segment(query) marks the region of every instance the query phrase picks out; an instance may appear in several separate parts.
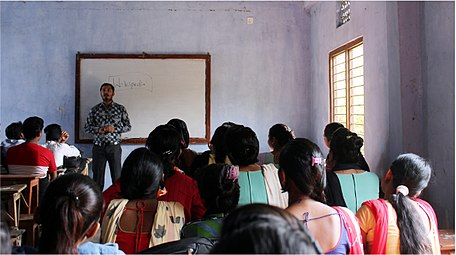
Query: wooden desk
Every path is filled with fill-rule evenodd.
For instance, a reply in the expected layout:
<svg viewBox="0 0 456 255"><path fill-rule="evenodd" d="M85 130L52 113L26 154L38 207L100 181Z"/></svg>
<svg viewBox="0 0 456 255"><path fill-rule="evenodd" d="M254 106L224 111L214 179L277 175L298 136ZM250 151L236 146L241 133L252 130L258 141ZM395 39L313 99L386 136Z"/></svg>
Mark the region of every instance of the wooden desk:
<svg viewBox="0 0 456 255"><path fill-rule="evenodd" d="M8 208L7 215L12 219L14 223L14 227L19 227L20 206L21 192L28 186L25 184L15 184L17 185L5 186L1 186L0 188L1 200L3 201L7 201L8 203Z"/></svg>
<svg viewBox="0 0 456 255"><path fill-rule="evenodd" d="M455 254L455 233L454 229L443 229L439 230L439 238L440 244L441 254Z"/></svg>
<svg viewBox="0 0 456 255"><path fill-rule="evenodd" d="M28 207L26 213L30 214L34 212L35 208L39 205L39 179L47 174L35 175L24 175L4 174L0 174L0 186L8 186L18 184L26 184L28 188L24 191L24 195L27 201L26 207Z"/></svg>

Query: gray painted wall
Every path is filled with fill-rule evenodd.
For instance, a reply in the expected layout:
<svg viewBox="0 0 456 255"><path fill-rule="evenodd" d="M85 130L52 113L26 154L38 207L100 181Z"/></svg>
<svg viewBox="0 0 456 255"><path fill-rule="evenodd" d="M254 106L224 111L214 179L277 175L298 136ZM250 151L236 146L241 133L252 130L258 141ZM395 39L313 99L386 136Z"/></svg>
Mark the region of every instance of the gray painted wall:
<svg viewBox="0 0 456 255"><path fill-rule="evenodd" d="M310 31L311 73L310 89L311 93L310 114L312 119L316 120L310 128L310 137L317 137L319 144L323 149L322 130L329 120L329 99L328 52L360 36L364 37L365 83L365 156L372 170L381 176L391 163L400 153L413 152L429 159L433 165L434 173L433 179L423 195L435 208L441 228L454 228L454 189L454 143L455 139L454 90L455 64L454 45L454 2L365 2L351 1L351 21L336 29L335 2L321 2L311 5L309 10L311 27Z"/></svg>
<svg viewBox="0 0 456 255"><path fill-rule="evenodd" d="M362 2L352 1L350 22L336 29L335 2L5 2L1 2L1 85L0 138L4 138L3 129L12 121L23 120L30 115L39 115L45 119L46 124L59 123L74 137L74 100L75 54L79 51L85 53L209 53L212 57L212 93L211 130L228 120L244 124L253 128L259 137L262 151L268 151L267 134L269 127L278 122L288 123L295 131L296 135L310 138L324 148L322 130L329 120L328 52L359 36L363 36L365 48L366 117L365 152L367 160L374 171L381 175L399 153L415 150L432 161L435 171L434 181L424 195L436 209L442 227L454 227L454 2L434 2L405 3L387 2ZM123 158L137 146L124 145ZM79 145L90 156L91 145ZM200 152L208 148L203 145L192 147ZM254 17L254 23L247 26L246 17ZM415 87L408 86L415 79ZM107 175L106 186L111 184Z"/></svg>

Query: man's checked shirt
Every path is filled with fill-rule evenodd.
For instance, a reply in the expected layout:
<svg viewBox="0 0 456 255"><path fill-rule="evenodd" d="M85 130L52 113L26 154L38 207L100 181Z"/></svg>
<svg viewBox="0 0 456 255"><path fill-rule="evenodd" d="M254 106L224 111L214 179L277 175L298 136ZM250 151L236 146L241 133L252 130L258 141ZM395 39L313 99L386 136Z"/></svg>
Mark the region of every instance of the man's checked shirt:
<svg viewBox="0 0 456 255"><path fill-rule="evenodd" d="M106 108L102 102L93 107L89 113L88 117L84 127L86 133L90 133L95 135L94 142L95 145L115 145L121 143L121 133L127 132L131 130L131 126L127 111L124 106L113 102L110 107ZM108 125L112 125L115 130L113 133L107 133L101 134L98 132L99 128Z"/></svg>

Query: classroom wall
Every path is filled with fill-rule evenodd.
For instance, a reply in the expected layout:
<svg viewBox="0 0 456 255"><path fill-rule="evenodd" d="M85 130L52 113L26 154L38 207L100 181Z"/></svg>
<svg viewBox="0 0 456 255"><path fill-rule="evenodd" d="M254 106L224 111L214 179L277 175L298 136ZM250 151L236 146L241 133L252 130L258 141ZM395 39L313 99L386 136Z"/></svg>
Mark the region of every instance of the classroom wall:
<svg viewBox="0 0 456 255"><path fill-rule="evenodd" d="M74 139L75 55L78 51L85 53L191 53L212 54L211 133L224 121L233 121L252 127L259 137L262 151L268 151L267 134L269 127L278 122L288 123L298 136L311 138L324 150L322 132L329 119L328 52L359 36L364 36L366 112L365 149L366 158L373 170L381 175L398 154L412 150L430 159L434 165L435 177L425 194L436 210L443 227L454 227L454 2L351 2L351 21L336 29L336 2L0 2L1 14L0 68L1 76L0 121L1 127L0 138L4 139L4 128L10 123L34 115L42 116L47 124L58 122L71 134L70 143ZM123 159L137 146L123 145ZM91 155L91 146L79 144L87 157ZM192 146L199 151L207 150L206 145ZM254 24L248 25L246 21L247 17L254 17ZM105 187L110 183L108 175Z"/></svg>
<svg viewBox="0 0 456 255"><path fill-rule="evenodd" d="M422 7L424 15L423 24L424 38L422 47L423 51L423 77L425 105L424 113L425 119L425 132L424 136L426 153L431 160L435 173L432 183L424 195L433 201L433 205L436 209L441 226L454 229L455 225L455 196L454 192L455 170L455 111L455 15L455 2L425 2Z"/></svg>
<svg viewBox="0 0 456 255"><path fill-rule="evenodd" d="M329 121L329 101L328 52L360 36L364 38L365 84L365 156L372 170L381 176L391 163L400 153L411 152L416 153L430 160L434 170L434 175L428 188L423 195L435 208L441 228L454 228L454 160L454 107L454 61L454 2L363 2L351 1L351 21L336 29L336 2L320 2L309 7L311 30L311 78L310 87L312 103L311 118L316 120L310 131L310 137L318 137L320 146L324 146L322 135L323 128ZM321 107L315 102L323 102L326 107Z"/></svg>
<svg viewBox="0 0 456 255"><path fill-rule="evenodd" d="M74 141L75 69L75 56L78 51L82 53L187 53L205 54L209 52L212 56L211 91L211 133L225 121L232 121L252 127L258 135L262 151L268 151L267 138L268 129L274 124L281 122L289 124L299 136L307 136L310 125L308 104L310 71L309 30L309 16L303 13L303 2L89 2L2 2L1 7L1 130L0 137L4 140L4 128L13 121L22 120L31 115L38 115L44 118L45 124L58 123L70 132L70 142ZM91 155L91 145L78 145L87 157ZM138 146L123 146L123 160L133 148ZM206 144L192 147L199 151L208 150ZM253 17L254 21L252 25L247 24L246 17Z"/></svg>

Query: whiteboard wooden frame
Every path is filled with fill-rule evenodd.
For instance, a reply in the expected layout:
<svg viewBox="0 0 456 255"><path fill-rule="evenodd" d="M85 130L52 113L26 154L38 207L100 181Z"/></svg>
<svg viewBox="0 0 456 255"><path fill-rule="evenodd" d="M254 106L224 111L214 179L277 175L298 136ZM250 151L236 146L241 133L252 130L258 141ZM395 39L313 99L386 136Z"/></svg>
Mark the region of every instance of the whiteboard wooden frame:
<svg viewBox="0 0 456 255"><path fill-rule="evenodd" d="M197 121L205 123L197 123L199 136L193 136L190 123L191 119L186 118L186 116L169 116L168 120L175 118L179 118L183 120L187 123L190 134L190 144L208 144L210 137L210 104L211 56L208 54L110 54L90 54L77 52L76 57L76 74L75 85L76 89L75 112L75 143L93 143L93 138L87 138L92 135L84 133L84 126L86 117L88 113L87 108L89 109L102 101L99 95L99 89L102 83L107 81L105 77L103 81L91 82L88 84L84 83L88 75L87 71L84 71L84 65L89 62L84 60L99 60L103 69L103 62L107 64L106 60L123 61L125 60L125 64L133 63L137 60L144 62L163 60L167 61L166 69L170 65L177 64L179 60L195 60L194 62L204 61L205 66L198 76L204 75L204 80L201 89L205 91L202 97L191 99L205 102L198 102L199 108L203 103L204 116ZM131 137L128 133L122 134L122 144L145 144L149 134L157 125L166 123L166 121L159 123L138 135ZM174 93L169 95L161 95L163 96L176 103L176 107L182 107L188 110L192 105L179 105L179 99ZM87 93L88 85L90 88L90 93L96 94L98 101L91 99L93 101L88 101L86 94L81 94L81 91ZM140 115L146 117L153 116L153 109L144 109L144 112ZM163 70L166 75L180 75L167 70ZM125 104L126 102L119 101L118 103L126 106L129 116L133 116ZM118 89L116 87L116 94L113 99L116 103L116 97L118 93ZM90 70L90 77L96 71ZM186 80L189 77L179 77ZM149 105L150 100L147 103L142 105ZM179 85L185 86L185 84L176 84ZM132 122L132 129L135 128ZM135 121L130 117L130 121Z"/></svg>

